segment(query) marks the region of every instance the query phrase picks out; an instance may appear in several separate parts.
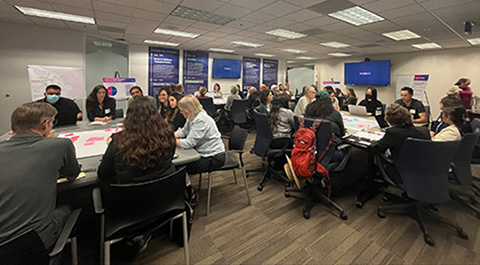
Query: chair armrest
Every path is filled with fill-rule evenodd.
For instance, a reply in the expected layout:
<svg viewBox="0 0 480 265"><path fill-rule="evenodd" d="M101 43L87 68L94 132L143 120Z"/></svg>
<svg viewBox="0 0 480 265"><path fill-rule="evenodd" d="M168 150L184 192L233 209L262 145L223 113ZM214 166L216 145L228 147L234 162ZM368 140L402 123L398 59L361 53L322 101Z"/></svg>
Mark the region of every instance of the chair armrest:
<svg viewBox="0 0 480 265"><path fill-rule="evenodd" d="M386 156L384 152L376 152L376 156L377 155L381 158L387 162L391 164L394 164L394 162L391 157Z"/></svg>
<svg viewBox="0 0 480 265"><path fill-rule="evenodd" d="M101 192L101 188L97 187L95 188L94 188L92 192L92 196L94 207L95 213L97 214L101 214L105 211L104 210L102 203Z"/></svg>
<svg viewBox="0 0 480 265"><path fill-rule="evenodd" d="M349 144L339 144L341 145L337 146L337 150L345 150L351 148L351 145Z"/></svg>
<svg viewBox="0 0 480 265"><path fill-rule="evenodd" d="M58 255L63 249L65 245L66 244L71 232L75 225L82 210L83 209L75 209L75 210L71 212L62 230L60 235L55 244L53 249L49 254L50 258L51 257Z"/></svg>
<svg viewBox="0 0 480 265"><path fill-rule="evenodd" d="M374 154L374 160L384 180L390 184L390 185L397 186L397 185L388 175L384 169L382 159L385 159L385 161L391 164L393 164L393 160L390 160L392 159L386 157L383 153L378 152Z"/></svg>

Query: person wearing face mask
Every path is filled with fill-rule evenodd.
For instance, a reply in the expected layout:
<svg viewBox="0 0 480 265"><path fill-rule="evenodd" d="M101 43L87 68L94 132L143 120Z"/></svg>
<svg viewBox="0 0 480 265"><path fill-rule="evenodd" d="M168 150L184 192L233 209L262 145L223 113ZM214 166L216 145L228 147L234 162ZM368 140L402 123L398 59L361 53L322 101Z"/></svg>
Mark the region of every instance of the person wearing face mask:
<svg viewBox="0 0 480 265"><path fill-rule="evenodd" d="M366 90L365 97L365 99L361 101L358 105L361 106L366 106L367 112L369 115L376 116L383 116L383 111L384 113L382 102L377 99L377 90L371 87Z"/></svg>
<svg viewBox="0 0 480 265"><path fill-rule="evenodd" d="M35 102L44 102L48 103L54 107L58 112L58 113L55 117L56 122L55 126L69 125L76 124L77 120L82 120L82 113L77 104L72 100L67 98L61 97L61 88L57 85L52 84L46 87L43 99L38 100Z"/></svg>

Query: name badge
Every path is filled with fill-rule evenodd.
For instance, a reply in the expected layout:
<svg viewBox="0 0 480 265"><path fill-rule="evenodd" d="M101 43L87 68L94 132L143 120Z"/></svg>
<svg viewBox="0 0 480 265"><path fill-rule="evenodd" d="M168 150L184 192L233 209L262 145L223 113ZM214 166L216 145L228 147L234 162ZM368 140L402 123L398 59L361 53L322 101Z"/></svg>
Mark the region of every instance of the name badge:
<svg viewBox="0 0 480 265"><path fill-rule="evenodd" d="M375 112L375 116L381 116L382 114L382 110L376 110Z"/></svg>
<svg viewBox="0 0 480 265"><path fill-rule="evenodd" d="M105 114L109 114L110 113L110 109L105 109Z"/></svg>
<svg viewBox="0 0 480 265"><path fill-rule="evenodd" d="M410 114L415 114L416 113L415 109L410 109Z"/></svg>

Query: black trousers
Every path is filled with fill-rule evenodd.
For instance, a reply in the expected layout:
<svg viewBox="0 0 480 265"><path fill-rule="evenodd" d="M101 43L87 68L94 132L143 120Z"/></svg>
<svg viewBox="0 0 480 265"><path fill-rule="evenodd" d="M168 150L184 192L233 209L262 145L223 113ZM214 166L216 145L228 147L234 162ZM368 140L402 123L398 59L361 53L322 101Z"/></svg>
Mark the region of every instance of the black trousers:
<svg viewBox="0 0 480 265"><path fill-rule="evenodd" d="M221 153L213 156L207 157L202 157L197 161L190 163L186 165L186 169L188 174L197 174L205 172L209 172L219 168L223 166L225 162L225 153L223 152Z"/></svg>

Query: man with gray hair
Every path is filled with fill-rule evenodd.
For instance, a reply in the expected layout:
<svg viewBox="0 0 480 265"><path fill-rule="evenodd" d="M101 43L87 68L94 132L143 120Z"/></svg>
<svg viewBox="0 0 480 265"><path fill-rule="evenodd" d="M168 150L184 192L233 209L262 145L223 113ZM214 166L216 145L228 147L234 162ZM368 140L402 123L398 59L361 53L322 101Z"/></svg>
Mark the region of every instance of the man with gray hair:
<svg viewBox="0 0 480 265"><path fill-rule="evenodd" d="M256 107L260 105L259 98L260 94L255 87L251 86L250 86L248 90L248 96L247 105L247 109L252 110L256 108Z"/></svg>
<svg viewBox="0 0 480 265"><path fill-rule="evenodd" d="M294 113L297 116L304 116L307 105L311 102L312 102L315 97L316 90L314 86L312 84L306 91L305 95L299 99L295 108Z"/></svg>
<svg viewBox="0 0 480 265"><path fill-rule="evenodd" d="M232 95L228 96L227 101L225 107L226 110L230 110L231 107L233 103L233 100L237 99L239 100L243 99L238 95L238 87L234 85L231 88L231 94Z"/></svg>

